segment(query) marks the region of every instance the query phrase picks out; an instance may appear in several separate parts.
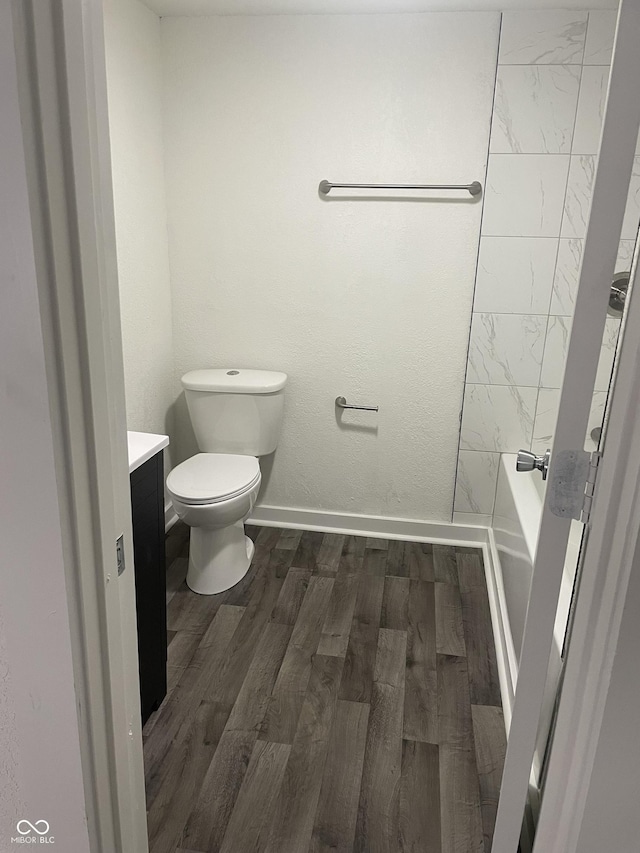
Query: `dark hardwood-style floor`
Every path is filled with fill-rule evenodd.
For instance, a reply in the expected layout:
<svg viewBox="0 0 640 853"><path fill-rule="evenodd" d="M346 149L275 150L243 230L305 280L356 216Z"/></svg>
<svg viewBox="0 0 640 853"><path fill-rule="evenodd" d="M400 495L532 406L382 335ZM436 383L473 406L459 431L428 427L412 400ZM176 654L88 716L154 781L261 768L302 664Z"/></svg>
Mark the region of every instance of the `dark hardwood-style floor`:
<svg viewBox="0 0 640 853"><path fill-rule="evenodd" d="M184 527L168 536L169 694L159 711L152 715L144 729L150 846L152 853L379 853L489 853L505 749L505 736L481 552L473 549L269 528L247 528L257 548L251 570L239 585L218 596L197 596L185 586L188 541Z"/></svg>

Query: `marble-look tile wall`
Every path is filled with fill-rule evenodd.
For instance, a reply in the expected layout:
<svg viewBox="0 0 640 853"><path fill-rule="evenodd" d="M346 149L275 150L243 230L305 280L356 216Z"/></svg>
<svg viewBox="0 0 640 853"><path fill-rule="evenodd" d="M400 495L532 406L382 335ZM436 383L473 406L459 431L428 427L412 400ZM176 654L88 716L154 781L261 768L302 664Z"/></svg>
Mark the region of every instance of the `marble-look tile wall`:
<svg viewBox="0 0 640 853"><path fill-rule="evenodd" d="M493 510L500 453L527 448L543 452L551 443L557 414L599 142L616 19L615 10L584 11L542 10L503 13L482 225L464 399L454 509L454 521L489 524ZM636 159L617 270L629 270L640 212L640 157ZM610 318L607 325L592 412L593 426L600 425L620 321Z"/></svg>

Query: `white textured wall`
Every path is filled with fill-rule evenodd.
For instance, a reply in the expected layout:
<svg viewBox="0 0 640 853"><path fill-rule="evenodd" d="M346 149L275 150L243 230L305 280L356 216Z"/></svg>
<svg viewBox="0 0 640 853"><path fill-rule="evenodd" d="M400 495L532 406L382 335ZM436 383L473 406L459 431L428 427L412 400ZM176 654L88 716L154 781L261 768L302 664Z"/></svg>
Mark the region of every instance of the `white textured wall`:
<svg viewBox="0 0 640 853"><path fill-rule="evenodd" d="M173 404L178 391L174 383L172 323L167 233L162 132L160 21L156 15L136 0L105 0L105 25L112 162L127 414L128 429L173 435Z"/></svg>
<svg viewBox="0 0 640 853"><path fill-rule="evenodd" d="M481 210L481 204L452 193L425 202L377 200L367 191L360 200L319 200L319 179L359 182L484 182L500 17L497 13L417 14L413 15L235 17L162 20L165 99L165 150L177 377L189 369L210 366L245 366L285 370L290 376L283 437L261 501L266 504L439 520L451 519L459 425ZM343 426L336 421L334 398L340 393L353 402L380 405L380 414L345 414ZM193 452L193 441L182 405L178 424L180 456Z"/></svg>

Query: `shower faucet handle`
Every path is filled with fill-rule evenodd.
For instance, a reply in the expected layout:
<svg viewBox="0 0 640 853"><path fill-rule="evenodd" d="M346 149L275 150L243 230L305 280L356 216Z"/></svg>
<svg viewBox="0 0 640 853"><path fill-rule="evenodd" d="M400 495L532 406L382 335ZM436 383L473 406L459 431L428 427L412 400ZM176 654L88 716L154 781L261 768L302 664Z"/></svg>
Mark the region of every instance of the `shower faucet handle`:
<svg viewBox="0 0 640 853"><path fill-rule="evenodd" d="M521 472L527 472L537 470L541 471L543 480L547 479L551 451L548 448L543 456L538 456L531 452L526 450L519 450L517 455L516 466L516 471Z"/></svg>

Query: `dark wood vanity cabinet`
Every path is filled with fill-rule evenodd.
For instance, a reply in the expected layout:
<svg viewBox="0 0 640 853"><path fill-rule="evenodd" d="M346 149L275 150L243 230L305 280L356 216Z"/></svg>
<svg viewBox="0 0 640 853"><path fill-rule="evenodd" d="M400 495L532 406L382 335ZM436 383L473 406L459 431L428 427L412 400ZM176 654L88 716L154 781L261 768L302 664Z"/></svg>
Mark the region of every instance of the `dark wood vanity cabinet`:
<svg viewBox="0 0 640 853"><path fill-rule="evenodd" d="M163 455L161 451L130 473L134 552L138 648L142 719L143 725L152 712L158 708L166 694L167 684L166 572L165 563L164 486Z"/></svg>

